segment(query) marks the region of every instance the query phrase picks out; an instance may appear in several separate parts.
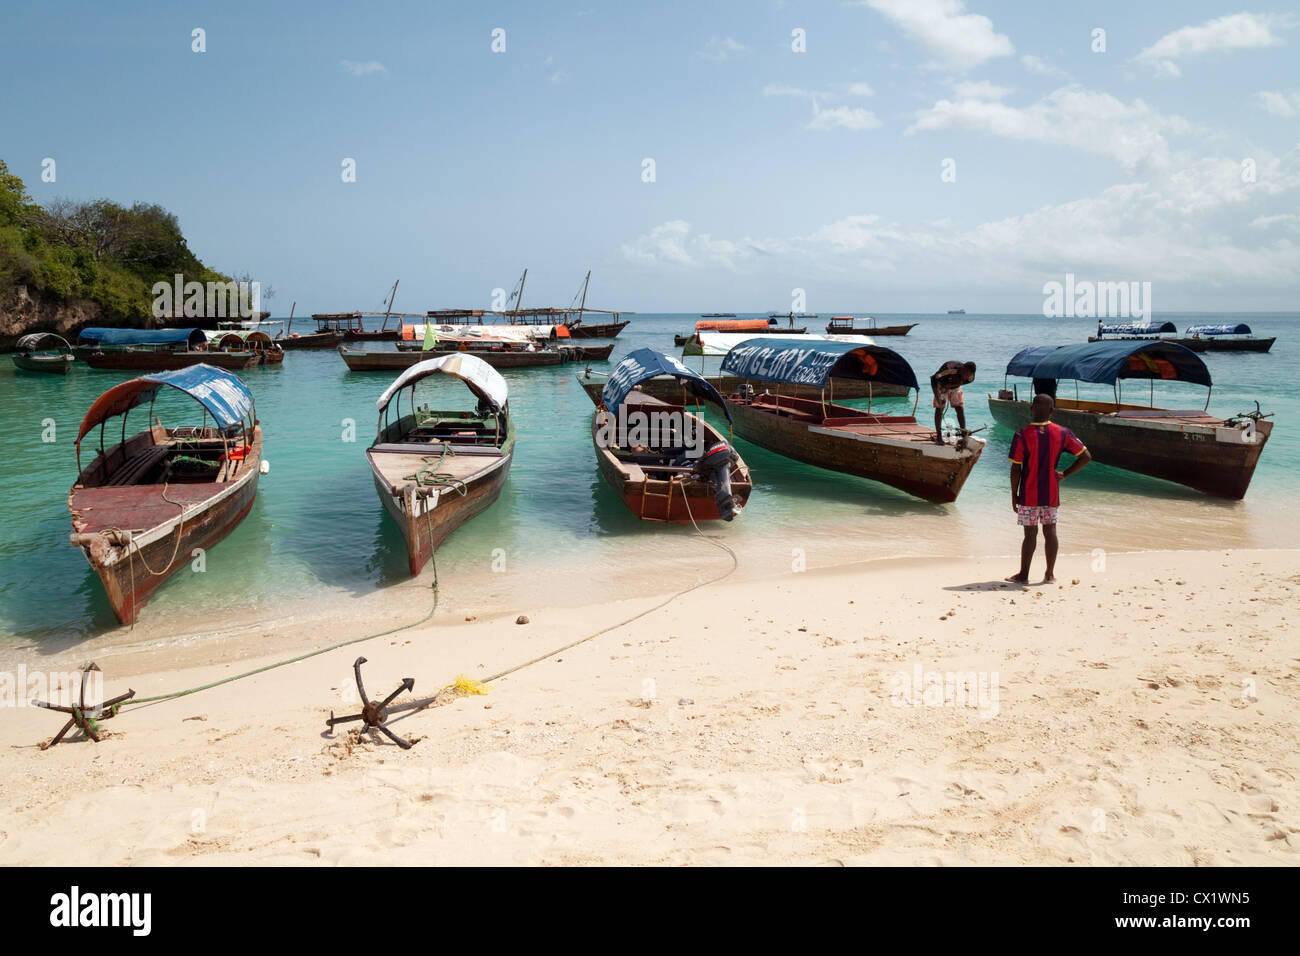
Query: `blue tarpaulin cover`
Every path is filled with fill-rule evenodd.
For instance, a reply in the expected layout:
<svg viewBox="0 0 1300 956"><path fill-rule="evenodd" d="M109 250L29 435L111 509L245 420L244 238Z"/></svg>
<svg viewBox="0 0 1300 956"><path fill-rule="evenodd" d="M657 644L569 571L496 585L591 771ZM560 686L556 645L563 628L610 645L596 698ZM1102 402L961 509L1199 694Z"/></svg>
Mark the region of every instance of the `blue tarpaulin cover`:
<svg viewBox="0 0 1300 956"><path fill-rule="evenodd" d="M628 394L637 384L660 375L674 375L692 393L721 407L730 422L730 414L721 395L700 373L690 368L677 359L647 348L642 348L629 353L610 374L602 391L602 399L606 408L616 412Z"/></svg>
<svg viewBox="0 0 1300 956"><path fill-rule="evenodd" d="M211 414L221 429L226 429L251 416L253 409L253 398L246 385L235 374L204 364L199 364L182 369L150 374L119 384L98 397L85 416L78 435L77 442L90 430L104 420L122 414L154 397L163 386L173 387L191 396Z"/></svg>
<svg viewBox="0 0 1300 956"><path fill-rule="evenodd" d="M1023 350L1012 359L1007 368L1007 374L1046 379L1070 379L1107 384L1112 384L1120 378L1168 378L1209 386L1213 383L1208 368L1195 352L1177 343L1158 340L1118 340L1054 347L1038 347Z"/></svg>
<svg viewBox="0 0 1300 956"><path fill-rule="evenodd" d="M87 345L119 346L142 345L185 345L192 349L205 344L206 337L202 330L166 328L153 330L97 327L89 327L81 330L78 335L78 344Z"/></svg>
<svg viewBox="0 0 1300 956"><path fill-rule="evenodd" d="M1175 333L1177 330L1175 324L1167 322L1134 323L1100 326L1100 335L1153 335L1165 333Z"/></svg>
<svg viewBox="0 0 1300 956"><path fill-rule="evenodd" d="M1224 335L1237 334L1248 335L1252 333L1249 326L1243 323L1234 324L1206 324L1194 325L1187 328L1186 335Z"/></svg>
<svg viewBox="0 0 1300 956"><path fill-rule="evenodd" d="M914 372L905 359L893 350L879 346L821 340L813 342L768 335L747 340L731 349L722 363L722 371L742 378L823 388L831 377L861 380L918 388Z"/></svg>

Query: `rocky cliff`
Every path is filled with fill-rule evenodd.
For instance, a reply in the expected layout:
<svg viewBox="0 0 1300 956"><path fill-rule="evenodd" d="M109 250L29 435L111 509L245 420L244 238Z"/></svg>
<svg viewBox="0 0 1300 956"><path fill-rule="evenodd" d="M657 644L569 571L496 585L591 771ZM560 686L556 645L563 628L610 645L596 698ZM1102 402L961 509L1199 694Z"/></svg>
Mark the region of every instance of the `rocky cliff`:
<svg viewBox="0 0 1300 956"><path fill-rule="evenodd" d="M124 325L130 323L120 318L106 317L101 304L85 299L58 299L30 294L27 285L18 285L0 300L0 350L11 350L19 337L30 332L39 331L54 332L73 342L78 330L89 325Z"/></svg>

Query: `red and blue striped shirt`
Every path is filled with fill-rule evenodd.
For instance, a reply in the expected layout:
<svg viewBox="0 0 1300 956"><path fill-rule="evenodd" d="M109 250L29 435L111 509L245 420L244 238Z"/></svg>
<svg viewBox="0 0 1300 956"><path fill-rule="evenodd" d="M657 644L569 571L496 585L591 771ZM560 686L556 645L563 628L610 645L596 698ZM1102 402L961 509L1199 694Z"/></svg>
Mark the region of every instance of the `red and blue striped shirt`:
<svg viewBox="0 0 1300 956"><path fill-rule="evenodd" d="M1011 444L1010 461L1022 466L1019 488L1017 492L1017 504L1028 507L1059 507L1059 481L1056 471L1058 460L1064 451L1076 456L1084 451L1085 447L1069 429L1052 422L1040 422L1030 424L1016 433Z"/></svg>

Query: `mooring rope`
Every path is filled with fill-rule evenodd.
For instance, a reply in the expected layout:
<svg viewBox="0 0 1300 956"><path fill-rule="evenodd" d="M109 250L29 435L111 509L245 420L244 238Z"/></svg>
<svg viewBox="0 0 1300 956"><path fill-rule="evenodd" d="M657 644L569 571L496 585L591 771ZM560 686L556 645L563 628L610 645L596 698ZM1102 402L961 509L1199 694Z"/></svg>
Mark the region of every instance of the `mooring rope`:
<svg viewBox="0 0 1300 956"><path fill-rule="evenodd" d="M728 545L706 535L695 520L688 501L684 497L684 504L695 531L701 539L726 553L731 559L731 566L721 574L679 590L658 603L635 614L524 662L509 667L478 682L484 685L492 683L636 621L670 604L693 591L723 581L739 568L738 556ZM434 617L439 604L439 583L435 552L432 546L432 528L427 510L426 525L429 531L434 579L432 586L434 600L429 612L417 621L395 628L344 641L291 658L195 687L151 697L130 699L118 707L170 700L208 690L349 646L419 626ZM433 705L447 691L460 686L459 680L445 686L431 698L415 707L397 705L389 708L390 714L405 710L418 711Z"/></svg>

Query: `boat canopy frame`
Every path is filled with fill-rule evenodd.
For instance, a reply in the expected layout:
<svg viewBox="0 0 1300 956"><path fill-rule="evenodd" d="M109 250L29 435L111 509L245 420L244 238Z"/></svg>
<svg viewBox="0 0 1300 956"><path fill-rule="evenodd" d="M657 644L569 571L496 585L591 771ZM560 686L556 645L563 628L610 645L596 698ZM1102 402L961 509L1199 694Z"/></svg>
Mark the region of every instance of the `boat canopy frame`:
<svg viewBox="0 0 1300 956"><path fill-rule="evenodd" d="M721 372L745 379L820 388L823 408L826 403L826 388L831 383L831 399L833 403L833 377L868 382L868 414L874 399L874 384L899 385L915 392L913 418L919 406L920 389L915 373L906 359L894 350L872 343L846 342L827 339L804 340L767 336L745 340L728 351L721 364Z"/></svg>
<svg viewBox="0 0 1300 956"><path fill-rule="evenodd" d="M1079 381L1112 385L1116 405L1122 404L1122 380L1127 379L1148 379L1150 384L1149 407L1154 407L1154 380L1179 381L1206 386L1207 392L1204 408L1208 409L1213 387L1212 377L1203 360L1192 350L1175 342L1157 339L1126 339L1057 346L1036 346L1023 349L1009 360L1004 377L1004 390L1009 376L1037 379L1075 379L1077 398Z"/></svg>
<svg viewBox="0 0 1300 956"><path fill-rule="evenodd" d="M242 445L250 445L257 422L255 401L246 384L230 372L205 364L199 364L176 370L150 374L118 384L100 395L83 418L75 444L79 474L81 470L81 442L87 433L99 425L99 456L106 461L105 426L109 419L120 416L122 420L120 443L125 446L127 421L131 410L149 400L148 419L152 435L153 409L158 394L165 385L191 397L204 410L200 430L207 430L207 418L210 413L227 454L231 436L237 432L242 435Z"/></svg>
<svg viewBox="0 0 1300 956"><path fill-rule="evenodd" d="M71 346L64 338L53 332L36 332L23 335L16 342L14 348L15 352L33 353L45 349L41 344L47 340L51 340L55 343L52 347L56 349L60 354L71 354Z"/></svg>
<svg viewBox="0 0 1300 956"><path fill-rule="evenodd" d="M417 363L406 370L388 387L376 402L378 412L377 439L382 436L390 421L390 408L395 408L400 422L401 395L408 393L412 417L418 414L415 402L415 386L432 375L445 374L461 380L474 395L492 409L498 441L500 436L503 415L508 416L509 395L506 381L495 368L483 360L467 352L455 352Z"/></svg>
<svg viewBox="0 0 1300 956"><path fill-rule="evenodd" d="M638 385L647 380L665 375L672 375L683 388L684 393L688 391L698 398L711 402L721 408L730 425L732 419L724 398L712 384L700 373L673 357L649 348L641 348L630 352L608 375L601 393L601 401L604 408L615 414L630 392Z"/></svg>

